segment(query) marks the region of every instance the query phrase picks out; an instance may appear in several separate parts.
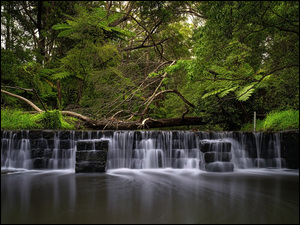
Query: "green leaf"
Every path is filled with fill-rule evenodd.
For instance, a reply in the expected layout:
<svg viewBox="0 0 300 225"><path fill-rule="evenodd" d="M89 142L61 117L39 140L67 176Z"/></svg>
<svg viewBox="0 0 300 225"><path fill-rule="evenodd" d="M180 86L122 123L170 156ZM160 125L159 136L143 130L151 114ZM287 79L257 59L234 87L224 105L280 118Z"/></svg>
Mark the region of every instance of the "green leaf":
<svg viewBox="0 0 300 225"><path fill-rule="evenodd" d="M157 108L155 105L151 104L149 105L149 109L153 109Z"/></svg>
<svg viewBox="0 0 300 225"><path fill-rule="evenodd" d="M251 85L246 86L241 90L237 92L237 96L239 101L244 101L248 100L250 96L251 96L255 89L253 88L254 84L249 84Z"/></svg>
<svg viewBox="0 0 300 225"><path fill-rule="evenodd" d="M219 95L219 97L223 97L227 95L228 93L237 89L237 86L230 88L221 92Z"/></svg>
<svg viewBox="0 0 300 225"><path fill-rule="evenodd" d="M65 78L71 75L68 71L62 71L64 72L60 72L52 75L51 78L51 79L56 80L64 79Z"/></svg>
<svg viewBox="0 0 300 225"><path fill-rule="evenodd" d="M209 92L202 96L203 99L213 95L215 95L225 90L227 88L222 88L220 89L219 89Z"/></svg>
<svg viewBox="0 0 300 225"><path fill-rule="evenodd" d="M66 24L55 24L57 25L53 25L52 28L52 29L57 30L65 29L69 29L72 27L70 25Z"/></svg>
<svg viewBox="0 0 300 225"><path fill-rule="evenodd" d="M64 37L68 36L74 32L74 29L70 29L63 31L58 34L58 37Z"/></svg>
<svg viewBox="0 0 300 225"><path fill-rule="evenodd" d="M76 77L82 80L84 79L84 76L83 75L78 73L77 75L76 73Z"/></svg>
<svg viewBox="0 0 300 225"><path fill-rule="evenodd" d="M149 79L150 78L154 78L158 76L160 74L153 72L152 72L148 74Z"/></svg>
<svg viewBox="0 0 300 225"><path fill-rule="evenodd" d="M96 8L95 11L100 18L102 18L106 16L107 14L107 13L105 10L104 12L102 8Z"/></svg>

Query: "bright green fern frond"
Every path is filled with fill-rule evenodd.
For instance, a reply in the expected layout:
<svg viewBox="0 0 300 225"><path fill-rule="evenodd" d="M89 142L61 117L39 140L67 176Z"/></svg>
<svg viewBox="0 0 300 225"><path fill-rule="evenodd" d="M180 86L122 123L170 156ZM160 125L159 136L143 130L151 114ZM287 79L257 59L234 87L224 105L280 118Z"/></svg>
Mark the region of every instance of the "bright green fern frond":
<svg viewBox="0 0 300 225"><path fill-rule="evenodd" d="M221 92L219 95L219 97L223 97L227 95L228 93L229 95L229 92L235 91L237 88L237 86L230 88Z"/></svg>
<svg viewBox="0 0 300 225"><path fill-rule="evenodd" d="M64 37L68 36L74 32L74 29L67 29L69 30L65 30L59 33L58 36L59 37Z"/></svg>
<svg viewBox="0 0 300 225"><path fill-rule="evenodd" d="M268 81L271 77L271 75L267 75L269 76L265 76L262 81L257 84L257 88L265 88L270 86L270 82Z"/></svg>
<svg viewBox="0 0 300 225"><path fill-rule="evenodd" d="M255 84L252 83L252 84L246 86L242 89L238 91L237 92L236 94L239 101L244 101L248 100L250 96L251 96L255 89L253 88Z"/></svg>
<svg viewBox="0 0 300 225"><path fill-rule="evenodd" d="M222 88L220 89L219 89L209 92L202 96L203 99L213 95L215 95L225 90L227 88Z"/></svg>
<svg viewBox="0 0 300 225"><path fill-rule="evenodd" d="M71 75L68 71L62 71L64 72L60 72L52 75L51 78L51 79L56 80L64 79L65 78Z"/></svg>
<svg viewBox="0 0 300 225"><path fill-rule="evenodd" d="M69 29L72 27L70 25L66 24L55 24L57 25L53 25L52 28L52 29L57 30L65 29Z"/></svg>

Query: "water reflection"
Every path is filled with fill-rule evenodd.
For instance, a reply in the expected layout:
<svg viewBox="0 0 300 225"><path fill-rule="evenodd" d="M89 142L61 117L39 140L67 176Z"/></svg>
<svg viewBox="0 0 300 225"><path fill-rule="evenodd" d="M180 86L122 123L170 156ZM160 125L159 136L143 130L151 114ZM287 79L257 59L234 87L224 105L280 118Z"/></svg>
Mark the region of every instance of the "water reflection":
<svg viewBox="0 0 300 225"><path fill-rule="evenodd" d="M299 171L267 170L258 169L254 170L243 170L232 173L210 173L192 169L145 169L141 170L123 169L107 170L107 173L77 174L70 170L28 171L22 171L18 173L6 174L1 175L1 223L123 223L168 223L172 224L185 223L299 223Z"/></svg>

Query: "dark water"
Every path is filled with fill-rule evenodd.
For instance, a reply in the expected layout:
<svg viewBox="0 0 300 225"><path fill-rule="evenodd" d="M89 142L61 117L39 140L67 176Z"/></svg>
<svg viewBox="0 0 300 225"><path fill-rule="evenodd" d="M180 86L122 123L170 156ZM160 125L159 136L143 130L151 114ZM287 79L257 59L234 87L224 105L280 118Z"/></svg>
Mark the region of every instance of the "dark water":
<svg viewBox="0 0 300 225"><path fill-rule="evenodd" d="M282 224L299 224L299 170L256 169L238 170L232 173L211 173L195 169L165 169L112 169L104 173L84 174L76 173L72 170L49 170L45 171L25 170L1 175L1 223L89 223L108 224L119 223L123 224L148 223L152 224L161 223L180 224L223 223L229 224L240 223L255 224L260 223L269 224L273 223Z"/></svg>

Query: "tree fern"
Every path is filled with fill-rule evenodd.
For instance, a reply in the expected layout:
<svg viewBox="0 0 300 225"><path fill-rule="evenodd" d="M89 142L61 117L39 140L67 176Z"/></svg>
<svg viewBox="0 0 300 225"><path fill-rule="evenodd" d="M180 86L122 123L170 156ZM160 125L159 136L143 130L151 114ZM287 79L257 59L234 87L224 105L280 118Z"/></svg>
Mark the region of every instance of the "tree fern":
<svg viewBox="0 0 300 225"><path fill-rule="evenodd" d="M57 24L52 26L52 29L57 30L68 29L73 27L67 24L63 23L64 24Z"/></svg>
<svg viewBox="0 0 300 225"><path fill-rule="evenodd" d="M239 87L236 86L234 87L232 87L225 90L220 93L219 92L219 97L223 97L230 93L230 92L234 91Z"/></svg>
<svg viewBox="0 0 300 225"><path fill-rule="evenodd" d="M270 86L270 82L269 81L271 77L271 75L267 75L269 76L265 76L257 85L257 88L265 88Z"/></svg>
<svg viewBox="0 0 300 225"><path fill-rule="evenodd" d="M52 74L51 78L54 80L58 80L63 79L71 75L68 71L63 71L58 73Z"/></svg>
<svg viewBox="0 0 300 225"><path fill-rule="evenodd" d="M202 96L203 99L213 95L215 95L219 93L224 91L225 90L227 89L225 88L220 88L222 89L217 89L207 93Z"/></svg>
<svg viewBox="0 0 300 225"><path fill-rule="evenodd" d="M236 92L237 99L240 101L244 101L248 100L250 96L251 96L255 89L253 88L255 84L256 83L252 83L252 84L246 86Z"/></svg>

